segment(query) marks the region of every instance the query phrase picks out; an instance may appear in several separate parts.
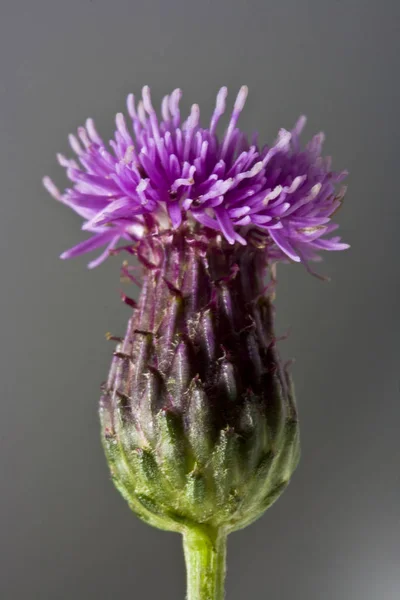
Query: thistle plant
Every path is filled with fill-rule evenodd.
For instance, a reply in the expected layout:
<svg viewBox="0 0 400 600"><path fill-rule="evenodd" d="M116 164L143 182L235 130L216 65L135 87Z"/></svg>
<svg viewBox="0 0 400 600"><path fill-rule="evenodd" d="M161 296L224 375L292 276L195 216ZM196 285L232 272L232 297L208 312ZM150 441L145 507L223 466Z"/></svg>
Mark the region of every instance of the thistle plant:
<svg viewBox="0 0 400 600"><path fill-rule="evenodd" d="M303 150L298 139L306 121L302 116L291 131L281 129L273 145L260 147L256 136L251 140L236 126L248 92L245 86L239 91L224 135L220 139L215 130L225 110L227 89L220 89L209 127L201 128L199 107L194 104L187 119L181 123L179 105L180 89L162 99L161 121L152 105L149 88L145 87L137 107L133 95L128 96L127 107L130 123L118 113L114 139L106 146L90 118L69 140L78 160L57 156L73 186L61 193L48 177L43 182L51 194L84 218L83 228L93 236L61 255L68 259L102 247L103 251L88 266L96 267L111 254L125 253L135 261L123 261L122 276L140 287L139 302L123 296L132 311L124 338L115 338L117 345L100 402L101 436L114 484L140 519L156 527L183 534L189 600L221 600L224 594L226 535L255 521L283 493L299 460L299 428L292 380L278 353L274 325L275 272L278 262L300 262L310 271L309 262L320 258L320 250L342 250L349 247L331 234L337 227L330 219L341 204L345 189L337 187L346 174L332 172L329 159L320 157L323 135L318 133Z"/></svg>

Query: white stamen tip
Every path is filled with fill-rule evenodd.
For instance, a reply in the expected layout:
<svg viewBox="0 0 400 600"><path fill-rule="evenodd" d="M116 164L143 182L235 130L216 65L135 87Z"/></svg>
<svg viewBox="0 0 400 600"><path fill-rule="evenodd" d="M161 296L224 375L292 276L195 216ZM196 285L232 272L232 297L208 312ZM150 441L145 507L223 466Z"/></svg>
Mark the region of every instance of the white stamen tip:
<svg viewBox="0 0 400 600"><path fill-rule="evenodd" d="M129 164L133 161L132 160L134 152L134 146L130 145L132 146L128 146L128 147L126 150L123 160L124 163Z"/></svg>
<svg viewBox="0 0 400 600"><path fill-rule="evenodd" d="M116 125L118 129L124 128L125 126L125 119L123 114L121 113L117 113L116 116L115 121L116 119Z"/></svg>
<svg viewBox="0 0 400 600"><path fill-rule="evenodd" d="M141 179L139 183L136 188L137 191L139 192L143 192L148 186L148 181L145 179Z"/></svg>
<svg viewBox="0 0 400 600"><path fill-rule="evenodd" d="M131 117L132 118L136 117L135 101L134 94L130 93L131 94L128 94L126 103L128 112Z"/></svg>
<svg viewBox="0 0 400 600"><path fill-rule="evenodd" d="M306 124L307 120L306 116L304 115L302 115L298 120L295 126L295 130L298 135L301 133Z"/></svg>
<svg viewBox="0 0 400 600"><path fill-rule="evenodd" d="M144 124L146 123L146 115L144 105L142 101L140 101L138 105L138 113L139 119L143 125Z"/></svg>
<svg viewBox="0 0 400 600"><path fill-rule="evenodd" d="M282 190L283 189L281 185L278 185L266 195L263 201L263 206L267 206L270 201L275 199L276 198L281 194Z"/></svg>
<svg viewBox="0 0 400 600"><path fill-rule="evenodd" d="M162 116L164 121L168 121L170 117L168 105L169 103L169 96L164 96L162 100L161 108Z"/></svg>
<svg viewBox="0 0 400 600"><path fill-rule="evenodd" d="M72 162L73 161L69 161L63 154L59 153L57 153L56 157L59 164L63 167L70 167Z"/></svg>
<svg viewBox="0 0 400 600"><path fill-rule="evenodd" d="M91 141L85 128L81 126L82 127L79 127L77 131L80 139L86 148L87 148L91 145Z"/></svg>
<svg viewBox="0 0 400 600"><path fill-rule="evenodd" d="M68 138L69 142L70 145L73 151L78 155L82 154L82 149L77 139L73 134L69 134Z"/></svg>
<svg viewBox="0 0 400 600"><path fill-rule="evenodd" d="M284 129L279 130L278 139L276 146L277 148L281 149L288 145L292 137L292 133Z"/></svg>
<svg viewBox="0 0 400 600"><path fill-rule="evenodd" d="M219 91L217 95L216 104L216 110L222 114L225 110L226 104L226 100L228 92L227 87L222 87Z"/></svg>
<svg viewBox="0 0 400 600"><path fill-rule="evenodd" d="M239 92L235 102L234 109L237 111L242 111L246 101L248 93L248 87L246 86L242 86Z"/></svg>
<svg viewBox="0 0 400 600"><path fill-rule="evenodd" d="M88 118L85 124L87 132L92 141L99 144L101 143L101 139L95 127L94 121L92 118Z"/></svg>
<svg viewBox="0 0 400 600"><path fill-rule="evenodd" d="M172 115L175 116L179 111L179 104L182 94L182 90L178 88L174 90L170 96L169 103L169 107Z"/></svg>
<svg viewBox="0 0 400 600"><path fill-rule="evenodd" d="M57 200L61 201L62 199L61 195L58 189L53 182L50 177L46 176L42 179L42 182L47 191Z"/></svg>
<svg viewBox="0 0 400 600"><path fill-rule="evenodd" d="M144 86L142 92L143 104L145 109L149 114L153 112L154 110L151 101L150 89L149 86Z"/></svg>
<svg viewBox="0 0 400 600"><path fill-rule="evenodd" d="M315 199L316 197L319 193L322 187L322 185L321 183L317 183L311 188L310 193L310 199Z"/></svg>
<svg viewBox="0 0 400 600"><path fill-rule="evenodd" d="M175 88L177 89L174 89L171 95L174 99L179 100L181 98L182 94L182 92L180 88Z"/></svg>
<svg viewBox="0 0 400 600"><path fill-rule="evenodd" d="M190 119L190 123L192 127L194 127L198 124L200 117L200 109L198 104L193 104L191 110Z"/></svg>
<svg viewBox="0 0 400 600"><path fill-rule="evenodd" d="M263 168L263 161L259 161L254 165L250 171L250 176L252 177L258 174Z"/></svg>

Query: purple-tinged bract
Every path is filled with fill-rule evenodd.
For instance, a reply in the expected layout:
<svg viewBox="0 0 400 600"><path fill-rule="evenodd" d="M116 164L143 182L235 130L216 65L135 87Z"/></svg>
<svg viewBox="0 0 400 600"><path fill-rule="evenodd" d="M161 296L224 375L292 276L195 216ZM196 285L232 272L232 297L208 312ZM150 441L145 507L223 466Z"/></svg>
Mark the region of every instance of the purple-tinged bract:
<svg viewBox="0 0 400 600"><path fill-rule="evenodd" d="M290 259L299 262L318 259L318 250L343 250L349 246L336 237L328 237L337 227L330 218L340 205L345 191L335 187L347 174L331 172L329 159L321 157L323 134L316 135L304 149L300 149L299 136L306 121L302 116L291 131L281 129L274 144L261 148L236 126L246 99L248 88L242 87L238 95L224 136L220 140L216 132L218 121L225 111L227 92L225 86L219 91L209 128L200 127L200 113L198 105L193 105L189 117L181 123L179 107L181 93L179 89L163 99L160 121L152 105L149 88L144 86L141 100L136 109L133 95L128 96L127 105L131 123L127 124L122 113L117 114L115 135L108 148L97 132L92 119L87 119L85 127L78 128L78 138L72 135L68 138L79 162L57 155L73 186L61 194L49 178L44 179L45 186L55 198L68 205L85 219L83 228L94 235L63 254L61 258L69 258L105 246L105 251L88 266L93 267L101 263L121 240L133 245L144 236L180 227L183 223L195 232L200 230L212 239L221 234L229 244L247 244L251 240L264 247L271 261Z"/></svg>

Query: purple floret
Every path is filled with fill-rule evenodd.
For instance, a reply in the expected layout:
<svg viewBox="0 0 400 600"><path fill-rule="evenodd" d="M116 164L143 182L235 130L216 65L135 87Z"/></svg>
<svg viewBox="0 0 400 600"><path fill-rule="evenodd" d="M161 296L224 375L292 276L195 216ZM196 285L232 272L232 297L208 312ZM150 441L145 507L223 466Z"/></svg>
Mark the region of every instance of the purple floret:
<svg viewBox="0 0 400 600"><path fill-rule="evenodd" d="M78 129L78 138L70 134L69 141L80 163L58 154L58 160L74 185L62 194L47 176L43 184L56 199L68 205L86 220L82 228L95 235L60 255L69 258L106 246L104 252L88 265L95 268L123 240L133 245L145 235L168 229L177 229L184 223L193 229L200 228L203 233L222 234L229 244L246 244L255 232L262 239L271 260L292 260L298 262L318 259L319 250L342 250L349 247L337 237L328 237L338 226L331 222L331 216L340 206L345 190L336 191L336 186L347 174L331 172L329 159L321 157L323 134L316 135L304 149L300 149L299 137L306 120L302 116L292 131L281 129L274 145L261 148L236 127L247 96L247 87L240 88L226 132L220 140L216 133L218 121L225 111L227 90L224 86L219 92L209 128L203 129L199 124L200 111L198 105L193 105L189 117L181 124L179 105L181 94L179 88L163 99L160 122L151 102L150 91L146 85L136 109L133 95L128 95L127 106L132 126L127 125L123 114L116 114L116 133L108 148L97 132L92 119L88 119L85 126Z"/></svg>

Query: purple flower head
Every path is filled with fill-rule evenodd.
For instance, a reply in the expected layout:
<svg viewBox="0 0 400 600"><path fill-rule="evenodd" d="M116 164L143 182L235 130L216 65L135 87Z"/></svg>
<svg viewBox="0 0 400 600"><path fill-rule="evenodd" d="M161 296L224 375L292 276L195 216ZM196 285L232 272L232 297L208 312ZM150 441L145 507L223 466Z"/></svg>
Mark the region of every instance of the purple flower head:
<svg viewBox="0 0 400 600"><path fill-rule="evenodd" d="M85 221L82 228L92 233L91 237L62 254L61 258L70 258L101 247L107 247L89 266L94 267L101 263L122 239L134 245L144 236L183 226L201 231L211 238L221 235L230 244L246 244L251 240L263 245L272 261L289 259L299 262L318 259L318 250L343 250L349 246L336 237L328 237L338 226L331 222L331 217L341 204L345 189L336 191L336 186L347 174L331 172L329 159L321 157L323 134L316 135L303 150L299 146L299 136L306 121L302 116L291 131L281 129L274 144L260 148L255 139L251 141L236 125L247 96L247 86L240 89L224 136L220 140L216 133L218 121L225 111L227 90L224 86L218 93L209 128L201 128L199 106L194 104L187 119L181 123L179 104L182 92L178 89L163 99L161 108L162 120L158 119L147 85L136 108L133 95L128 96L127 107L131 123L127 124L122 112L116 115L116 133L108 148L97 132L92 119L87 119L85 127L78 128L78 138L70 134L69 142L79 161L58 155L58 160L74 185L61 194L49 177L44 178L44 185L53 196L76 211Z"/></svg>

